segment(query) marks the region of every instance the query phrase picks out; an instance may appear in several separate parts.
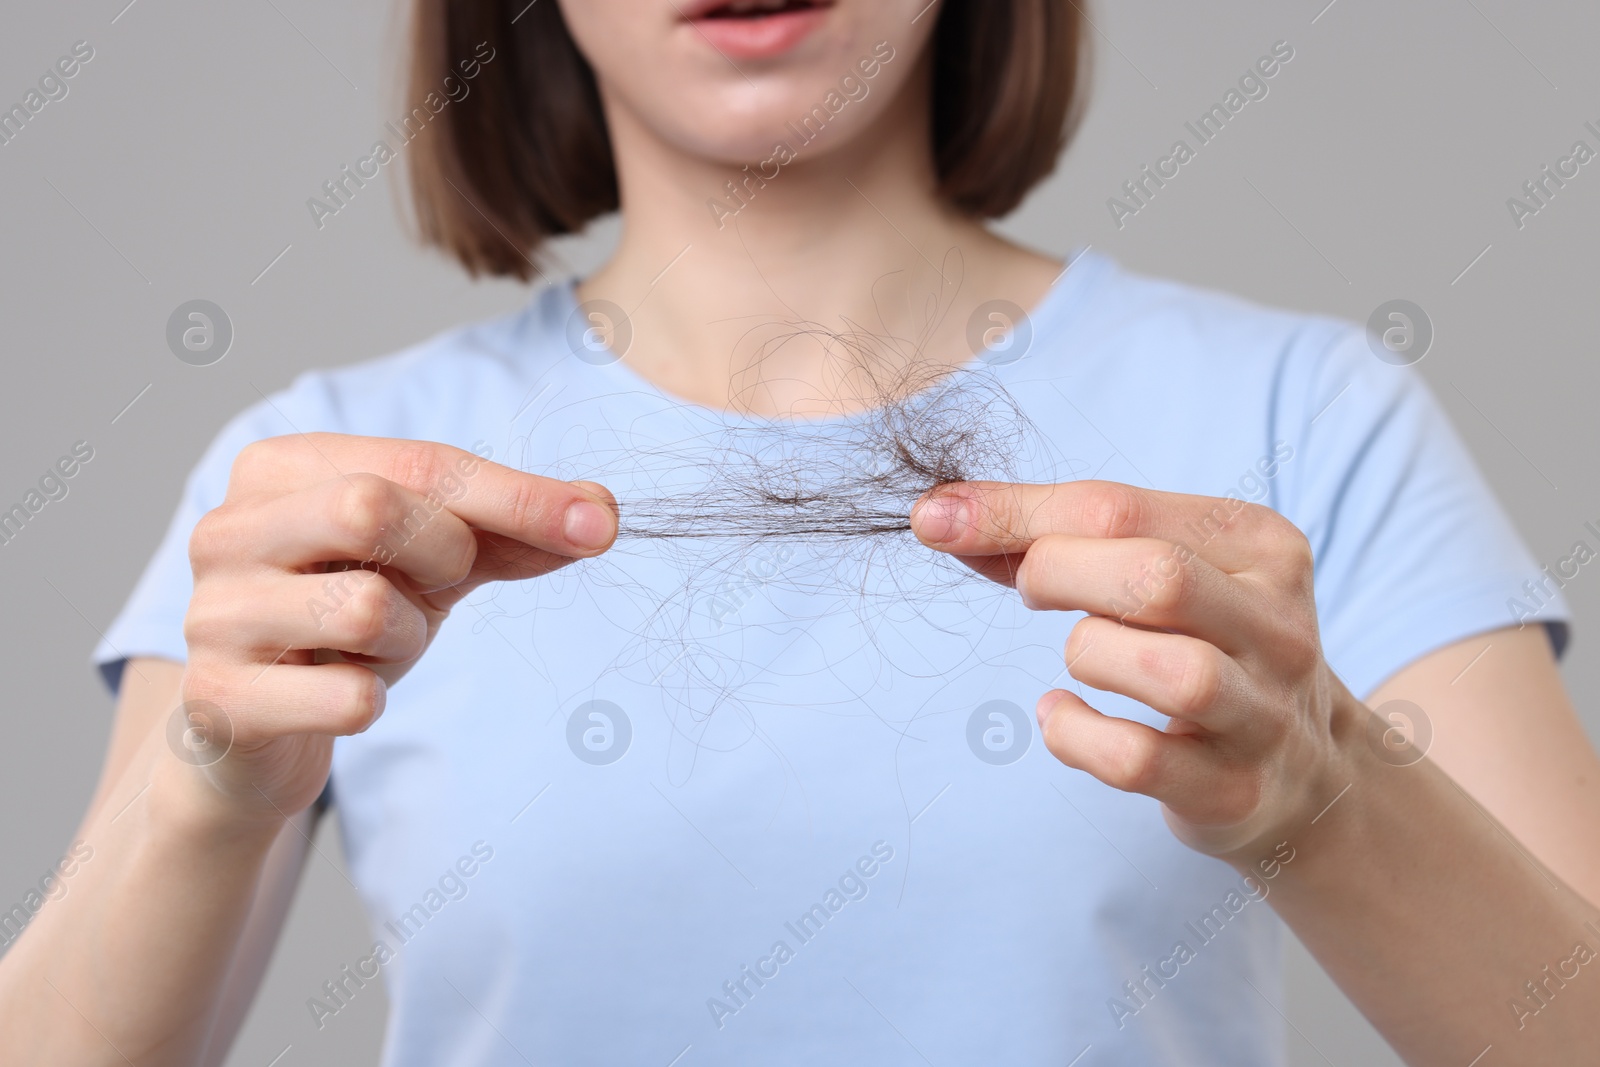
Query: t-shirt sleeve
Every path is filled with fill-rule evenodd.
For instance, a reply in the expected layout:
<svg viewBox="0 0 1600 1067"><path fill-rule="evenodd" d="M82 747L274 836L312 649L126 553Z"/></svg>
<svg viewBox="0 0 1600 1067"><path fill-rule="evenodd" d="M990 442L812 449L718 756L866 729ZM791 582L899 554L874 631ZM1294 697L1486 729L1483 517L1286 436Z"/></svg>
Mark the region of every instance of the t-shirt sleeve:
<svg viewBox="0 0 1600 1067"><path fill-rule="evenodd" d="M119 614L105 631L92 657L109 689L116 694L127 660L139 657L157 657L182 662L187 658L182 625L193 588L188 552L189 536L200 517L223 502L235 456L250 442L291 433L339 429L319 375L306 374L289 388L239 413L218 433L186 480L180 501L161 541Z"/></svg>
<svg viewBox="0 0 1600 1067"><path fill-rule="evenodd" d="M1363 698L1394 673L1428 653L1462 639L1509 626L1545 625L1558 657L1566 644L1568 611L1558 589L1548 582L1539 596L1530 596L1524 584L1543 575L1419 372L1376 359L1360 329L1342 326L1304 338L1284 371L1279 392L1276 436L1295 449L1280 485L1282 511L1309 537L1316 561L1316 593L1325 656L1352 692Z"/></svg>

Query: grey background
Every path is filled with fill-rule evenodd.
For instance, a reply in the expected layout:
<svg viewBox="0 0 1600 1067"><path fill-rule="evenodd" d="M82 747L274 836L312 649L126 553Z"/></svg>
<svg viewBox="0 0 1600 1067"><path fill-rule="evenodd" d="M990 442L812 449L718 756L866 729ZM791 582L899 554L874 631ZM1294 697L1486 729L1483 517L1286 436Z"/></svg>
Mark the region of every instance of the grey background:
<svg viewBox="0 0 1600 1067"><path fill-rule="evenodd" d="M64 848L93 786L111 706L85 658L157 543L187 470L224 419L306 368L381 355L452 324L516 307L528 294L512 284L470 284L456 268L410 244L397 210L397 164L318 232L304 202L399 114L400 8L389 2L98 0L93 3L8 5L0 38L0 104L11 105L77 40L88 39L97 55L0 155L0 315L7 373L0 433L0 500L8 508L75 439L88 438L97 456L0 556L6 675L0 767L0 900L17 900ZM1002 229L1053 254L1086 242L1132 266L1278 304L1364 320L1380 302L1404 296L1430 313L1438 338L1422 366L1542 563L1558 559L1600 513L1592 363L1600 162L1592 163L1519 232L1504 203L1521 185L1600 123L1600 78L1593 60L1600 10L1592 3L1513 0L1236 0L1222 5L1106 0L1095 5L1096 90L1087 125L1059 171ZM367 994L317 1033L304 1006L321 981L371 945L354 893L337 868L338 844L326 826L261 995L229 1064L314 1064L374 1063L385 1012L380 993ZM1297 55L1229 127L1119 232L1104 203L1281 38ZM1398 1062L1298 946L1291 952L1291 1063L1380 1065ZM163 341L169 312L194 297L224 306L237 332L230 355L210 368L181 364ZM1600 620L1600 578L1586 568L1568 591L1579 625L1564 672L1592 731L1600 719L1588 625ZM604 255L608 227L565 250L576 269Z"/></svg>

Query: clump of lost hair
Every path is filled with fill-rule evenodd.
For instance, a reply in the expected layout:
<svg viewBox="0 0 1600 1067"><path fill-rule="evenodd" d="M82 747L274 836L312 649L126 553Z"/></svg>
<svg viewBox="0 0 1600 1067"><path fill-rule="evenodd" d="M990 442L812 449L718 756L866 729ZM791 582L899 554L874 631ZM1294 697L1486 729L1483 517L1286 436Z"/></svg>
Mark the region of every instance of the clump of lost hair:
<svg viewBox="0 0 1600 1067"><path fill-rule="evenodd" d="M691 451L659 453L656 459L694 488L681 492L621 499L620 539L713 540L751 545L778 539L845 542L909 533L911 507L926 492L944 484L982 479L1013 480L1016 458L1026 452L1032 429L1012 397L995 380L957 370L921 388L910 388L921 376L908 371L880 403L822 431L801 421L723 428Z"/></svg>

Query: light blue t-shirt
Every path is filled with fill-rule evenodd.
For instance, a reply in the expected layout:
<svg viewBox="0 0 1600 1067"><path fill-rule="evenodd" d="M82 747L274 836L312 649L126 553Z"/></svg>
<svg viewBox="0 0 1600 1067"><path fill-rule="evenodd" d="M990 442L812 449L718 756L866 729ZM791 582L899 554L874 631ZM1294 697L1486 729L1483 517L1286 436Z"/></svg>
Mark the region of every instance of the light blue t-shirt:
<svg viewBox="0 0 1600 1067"><path fill-rule="evenodd" d="M369 732L336 742L332 788L352 870L370 915L375 946L306 1003L306 1050L380 971L391 998L386 1065L990 1064L1262 1067L1283 1062L1281 939L1268 877L1251 881L1176 842L1152 799L1115 791L1058 763L1038 739L1032 708L1050 686L1070 686L1061 647L1078 615L1026 610L1012 591L958 575L950 563L903 534L852 540L624 540L609 554L537 580L482 588L457 609ZM1137 276L1092 253L1080 257L1031 316L1031 342L956 372L1011 396L1034 431L1007 460L1022 480L1111 479L1159 489L1263 501L1295 521L1315 548L1322 639L1329 662L1358 696L1445 643L1517 622L1506 604L1538 570L1416 372L1375 359L1360 329ZM693 488L704 473L762 448L762 423L675 402L628 369L572 348L573 288L543 289L522 312L443 335L395 356L306 376L229 423L193 473L169 533L96 657L114 682L121 655L186 656L180 627L192 585L185 544L195 519L222 500L232 457L249 440L311 429L446 442L537 473L605 482L623 505ZM777 448L849 449L862 421L842 418L783 434ZM1101 711L1162 726L1164 718L1122 697L1080 690ZM1565 617L1554 600L1536 618Z"/></svg>

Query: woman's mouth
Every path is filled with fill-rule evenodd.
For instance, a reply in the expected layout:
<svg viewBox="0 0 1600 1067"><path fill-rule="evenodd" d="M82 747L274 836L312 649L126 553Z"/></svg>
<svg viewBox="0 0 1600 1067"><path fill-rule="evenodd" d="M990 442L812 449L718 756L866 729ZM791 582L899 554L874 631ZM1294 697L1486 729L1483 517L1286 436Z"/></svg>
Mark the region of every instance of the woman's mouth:
<svg viewBox="0 0 1600 1067"><path fill-rule="evenodd" d="M685 17L704 39L720 52L732 59L759 59L776 57L790 50L821 25L834 0L702 0L687 7Z"/></svg>

